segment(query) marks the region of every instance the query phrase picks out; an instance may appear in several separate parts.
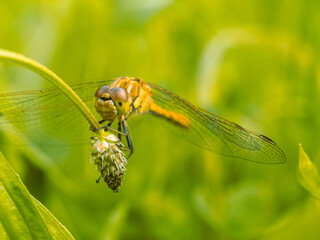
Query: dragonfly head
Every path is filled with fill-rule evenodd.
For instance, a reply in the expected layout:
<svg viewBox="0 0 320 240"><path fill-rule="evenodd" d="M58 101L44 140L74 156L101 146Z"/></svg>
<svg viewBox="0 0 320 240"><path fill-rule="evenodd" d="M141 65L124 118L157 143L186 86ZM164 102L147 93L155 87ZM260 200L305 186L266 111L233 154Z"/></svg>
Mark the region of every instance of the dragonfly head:
<svg viewBox="0 0 320 240"><path fill-rule="evenodd" d="M95 105L97 112L101 115L103 119L110 121L111 121L117 116L121 116L125 114L129 111L130 102L130 98L127 93L123 88L117 87L111 88L108 86L102 86L96 91L95 96Z"/></svg>

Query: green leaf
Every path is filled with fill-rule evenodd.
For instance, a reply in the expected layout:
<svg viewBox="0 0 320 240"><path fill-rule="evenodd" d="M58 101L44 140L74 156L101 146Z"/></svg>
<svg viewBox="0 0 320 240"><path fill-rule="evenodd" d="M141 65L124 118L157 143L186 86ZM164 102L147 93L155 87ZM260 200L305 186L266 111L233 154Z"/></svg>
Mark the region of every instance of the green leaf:
<svg viewBox="0 0 320 240"><path fill-rule="evenodd" d="M299 166L298 170L299 176L299 180L302 185L306 189L316 198L320 201L320 179L317 168L316 167L311 161L308 156L304 151L301 144L299 146Z"/></svg>
<svg viewBox="0 0 320 240"><path fill-rule="evenodd" d="M34 198L30 194L22 182L20 178L14 171L0 151L0 233L1 239L74 239L64 226L40 203Z"/></svg>

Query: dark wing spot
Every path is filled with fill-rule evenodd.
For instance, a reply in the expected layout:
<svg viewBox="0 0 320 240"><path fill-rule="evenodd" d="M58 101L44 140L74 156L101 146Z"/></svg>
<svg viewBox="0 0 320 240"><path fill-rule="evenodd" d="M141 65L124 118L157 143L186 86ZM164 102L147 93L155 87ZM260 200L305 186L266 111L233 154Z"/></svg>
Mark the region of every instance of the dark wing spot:
<svg viewBox="0 0 320 240"><path fill-rule="evenodd" d="M275 142L274 142L269 138L263 135L259 135L260 138L271 144L275 145Z"/></svg>
<svg viewBox="0 0 320 240"><path fill-rule="evenodd" d="M232 121L233 126L239 129L247 131L244 129L244 128L237 124L233 122Z"/></svg>

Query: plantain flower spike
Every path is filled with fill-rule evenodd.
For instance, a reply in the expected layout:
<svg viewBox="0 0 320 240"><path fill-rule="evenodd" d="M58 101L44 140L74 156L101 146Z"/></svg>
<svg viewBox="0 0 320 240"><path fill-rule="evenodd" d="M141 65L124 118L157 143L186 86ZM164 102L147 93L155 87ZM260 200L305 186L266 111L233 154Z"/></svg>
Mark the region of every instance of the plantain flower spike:
<svg viewBox="0 0 320 240"><path fill-rule="evenodd" d="M101 178L107 183L108 187L112 189L114 192L118 192L118 188L122 185L122 179L126 171L125 167L127 163L127 158L126 160L124 153L120 150L124 145L120 142L118 138L112 134L105 131L101 136L97 137L91 137L91 161L95 164L96 168L101 174L100 178Z"/></svg>

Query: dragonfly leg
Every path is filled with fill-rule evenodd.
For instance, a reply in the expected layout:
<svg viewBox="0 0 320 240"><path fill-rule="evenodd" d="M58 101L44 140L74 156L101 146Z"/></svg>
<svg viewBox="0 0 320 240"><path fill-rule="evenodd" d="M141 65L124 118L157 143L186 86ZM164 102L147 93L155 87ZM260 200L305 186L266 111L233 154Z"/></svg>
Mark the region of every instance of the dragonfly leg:
<svg viewBox="0 0 320 240"><path fill-rule="evenodd" d="M122 124L125 136L126 136L126 138L129 150L130 150L130 153L128 157L127 156L127 161L130 158L133 153L134 150L132 141L129 128L125 119L123 117L122 122Z"/></svg>
<svg viewBox="0 0 320 240"><path fill-rule="evenodd" d="M130 151L131 151L131 149L124 147L120 147L121 150Z"/></svg>
<svg viewBox="0 0 320 240"><path fill-rule="evenodd" d="M95 129L94 129L92 125L89 129L94 132L96 132L100 130L101 129L103 128ZM99 121L99 124L101 124L107 120L103 119ZM111 122L107 125L109 126L113 123Z"/></svg>
<svg viewBox="0 0 320 240"><path fill-rule="evenodd" d="M97 130L97 131L101 129L110 130L121 135L126 135L126 134L122 132L110 127L109 125L108 127L109 123L107 126L102 127L98 129Z"/></svg>
<svg viewBox="0 0 320 240"><path fill-rule="evenodd" d="M113 122L109 122L106 126L101 127L93 131L95 132L101 130L101 129L110 130L114 132L119 134L120 135L125 135L122 131L121 133L121 128L120 130L117 130L113 128L111 128L111 126ZM104 120L102 120L98 123L106 121ZM117 128L119 129L119 127Z"/></svg>
<svg viewBox="0 0 320 240"><path fill-rule="evenodd" d="M100 183L101 175L96 181L96 183Z"/></svg>
<svg viewBox="0 0 320 240"><path fill-rule="evenodd" d="M121 129L121 123L122 122L118 121L118 131L121 132L122 132ZM118 132L118 137L121 143L121 139L122 135L119 133Z"/></svg>
<svg viewBox="0 0 320 240"><path fill-rule="evenodd" d="M131 137L130 132L128 125L124 116L122 116L121 121L121 123L119 120L118 126L118 130L112 128L109 126L113 123L111 122L106 126L100 128L95 131L97 131L104 128L104 129L114 131L112 132L118 133L118 136L121 142L121 136L126 136L126 137L128 148L122 147L122 149L130 151L130 153L128 157L127 156L127 160L130 158L133 153L133 145ZM121 125L123 128L123 133L121 130Z"/></svg>
<svg viewBox="0 0 320 240"><path fill-rule="evenodd" d="M99 121L99 125L100 124L106 121L107 120L103 119ZM112 123L112 122L111 121L111 123ZM110 123L110 125L111 125L111 124Z"/></svg>

